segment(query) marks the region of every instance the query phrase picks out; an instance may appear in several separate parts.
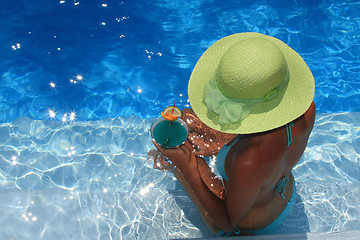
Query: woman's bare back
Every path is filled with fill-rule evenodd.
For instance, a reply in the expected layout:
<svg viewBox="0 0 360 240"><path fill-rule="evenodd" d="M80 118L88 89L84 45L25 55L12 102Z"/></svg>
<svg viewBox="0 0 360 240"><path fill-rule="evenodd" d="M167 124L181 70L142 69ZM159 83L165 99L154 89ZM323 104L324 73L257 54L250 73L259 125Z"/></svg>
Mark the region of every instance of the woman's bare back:
<svg viewBox="0 0 360 240"><path fill-rule="evenodd" d="M267 175L266 180L264 181L253 206L242 220L239 226L244 229L260 229L274 221L280 214L285 207L292 194L294 177L290 174L290 180L283 192L285 199L275 192L273 189L277 182L283 177L291 173L292 169L299 161L306 147L308 139L314 124L315 118L315 105L313 102L307 112L297 119L293 121L294 125L291 127L292 133L292 144L287 147L287 132L285 126L263 133L245 135L236 142L228 153L225 162L225 171L231 179L231 174L240 173L241 169L233 168L242 164L241 161L248 161L243 150L256 147L256 159L252 159L252 164L258 164L260 172L255 174ZM190 137L193 144L197 146L203 155L209 155L216 154L222 146L237 135L222 133L203 125L197 118L191 110L185 110L183 117L188 124L191 131ZM226 187L221 186L211 174L203 162L199 164L202 177L207 186L212 186L212 191L217 193L221 192L221 188L225 191Z"/></svg>

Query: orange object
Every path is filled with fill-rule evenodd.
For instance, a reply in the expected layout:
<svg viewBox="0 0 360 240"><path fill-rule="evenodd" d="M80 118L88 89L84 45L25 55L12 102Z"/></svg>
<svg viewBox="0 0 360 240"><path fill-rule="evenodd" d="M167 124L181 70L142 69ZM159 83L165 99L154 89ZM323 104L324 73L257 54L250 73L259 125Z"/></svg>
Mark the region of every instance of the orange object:
<svg viewBox="0 0 360 240"><path fill-rule="evenodd" d="M162 112L161 111L161 116L167 120L172 121L176 121L178 118L178 116L173 115L165 114Z"/></svg>

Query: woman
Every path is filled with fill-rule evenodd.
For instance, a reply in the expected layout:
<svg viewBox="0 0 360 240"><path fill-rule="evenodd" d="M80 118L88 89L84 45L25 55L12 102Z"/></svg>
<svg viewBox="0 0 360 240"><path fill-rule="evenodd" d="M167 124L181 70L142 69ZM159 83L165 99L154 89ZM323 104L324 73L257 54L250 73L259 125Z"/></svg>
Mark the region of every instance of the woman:
<svg viewBox="0 0 360 240"><path fill-rule="evenodd" d="M190 78L188 90L190 102L193 110L184 110L183 118L188 124L190 131L189 139L180 147L164 150L154 142L157 150L170 159L176 166L174 173L199 209L209 226L221 235L254 234L267 234L274 233L286 216L290 214L294 206L296 193L294 179L291 171L300 159L304 151L315 120L315 106L313 101L315 85L311 72L299 54L278 39L258 33L240 33L223 38L212 45L202 56L196 65ZM223 178L221 183L214 175L201 156L216 155L216 165Z"/></svg>

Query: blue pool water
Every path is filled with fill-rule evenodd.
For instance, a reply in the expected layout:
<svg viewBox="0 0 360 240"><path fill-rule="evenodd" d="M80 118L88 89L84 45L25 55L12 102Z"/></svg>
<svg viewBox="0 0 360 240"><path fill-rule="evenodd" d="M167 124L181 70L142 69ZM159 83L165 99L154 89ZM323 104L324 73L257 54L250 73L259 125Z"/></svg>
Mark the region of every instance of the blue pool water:
<svg viewBox="0 0 360 240"><path fill-rule="evenodd" d="M315 101L318 113L315 126L302 160L294 170L298 192L295 210L277 233L292 233L360 230L360 142L359 138L360 124L360 57L360 1L254 0L235 1L199 0L185 2L176 0L132 1L98 0L17 1L3 0L0 5L0 201L0 235L2 239L157 239L207 237L214 236L205 226L191 201L171 175L152 169L152 163L147 161L146 154L152 147L149 131L150 125L163 109L175 101L180 108L188 107L187 88L188 79L197 60L210 45L220 38L237 32L252 31L264 33L281 39L301 54L314 74L316 85Z"/></svg>

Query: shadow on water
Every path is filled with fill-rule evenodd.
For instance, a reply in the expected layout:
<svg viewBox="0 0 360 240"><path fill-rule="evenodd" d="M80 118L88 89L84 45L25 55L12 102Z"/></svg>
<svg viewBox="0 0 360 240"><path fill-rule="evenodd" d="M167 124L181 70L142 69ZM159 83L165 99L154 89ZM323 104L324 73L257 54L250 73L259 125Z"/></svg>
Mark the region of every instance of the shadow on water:
<svg viewBox="0 0 360 240"><path fill-rule="evenodd" d="M202 237L207 238L217 237L216 236L216 234L212 232L212 231L207 225L202 218L202 217L197 208L185 191L183 189L181 185L177 182L176 185L175 190L171 191L169 191L169 194L173 195L175 199L176 203L183 212L186 219L188 219L201 233Z"/></svg>
<svg viewBox="0 0 360 240"><path fill-rule="evenodd" d="M310 232L310 229L308 220L307 216L305 212L305 206L301 197L299 194L296 194L296 201L294 209L291 215L288 216L283 223L276 233L279 234L286 234L303 233Z"/></svg>
<svg viewBox="0 0 360 240"><path fill-rule="evenodd" d="M212 238L216 237L216 236L203 220L200 214L195 205L190 198L182 188L178 182L175 190L168 192L174 196L177 204L183 211L185 216L195 227L199 229L203 238ZM292 214L287 217L279 229L273 234L305 234L310 231L309 223L307 216L305 212L305 206L300 195L297 193L295 206Z"/></svg>

